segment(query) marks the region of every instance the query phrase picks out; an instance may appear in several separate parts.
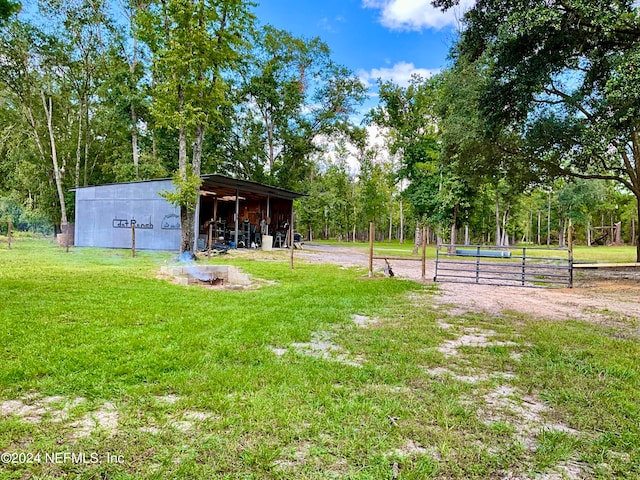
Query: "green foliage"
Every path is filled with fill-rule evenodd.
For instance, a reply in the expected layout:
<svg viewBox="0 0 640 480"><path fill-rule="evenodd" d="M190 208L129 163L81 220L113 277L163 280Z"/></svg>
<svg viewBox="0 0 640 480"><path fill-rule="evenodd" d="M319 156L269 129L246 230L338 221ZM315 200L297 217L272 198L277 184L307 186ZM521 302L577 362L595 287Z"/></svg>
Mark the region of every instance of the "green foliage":
<svg viewBox="0 0 640 480"><path fill-rule="evenodd" d="M6 232L6 223L10 218L14 231L25 231L49 235L53 233L53 226L45 213L30 208L26 208L22 206L14 199L10 197L0 197L0 222L2 222L1 229Z"/></svg>
<svg viewBox="0 0 640 480"><path fill-rule="evenodd" d="M597 210L604 200L605 196L605 185L601 182L578 180L566 183L559 192L558 196L559 208L565 218L570 218L576 223L586 224L590 220L591 214Z"/></svg>
<svg viewBox="0 0 640 480"><path fill-rule="evenodd" d="M366 152L360 162L360 171L358 178L359 209L363 218L365 225L372 221L379 225L383 222L379 220L386 214L389 195L386 175L381 165L375 161L374 152Z"/></svg>
<svg viewBox="0 0 640 480"><path fill-rule="evenodd" d="M13 2L9 0L0 0L0 24L1 24L10 18L14 13L18 12L21 8L21 4L17 2Z"/></svg>
<svg viewBox="0 0 640 480"><path fill-rule="evenodd" d="M228 69L236 69L241 59L241 52L247 42L246 35L252 29L253 16L243 0L226 0L216 3L172 0L168 2L152 1L145 9L138 9L135 19L137 31L154 56L154 74L156 82L153 88L153 111L156 124L174 129L181 127L192 128L201 124L213 124L221 120L221 111L214 107L227 103L228 85L223 75Z"/></svg>
<svg viewBox="0 0 640 480"><path fill-rule="evenodd" d="M477 175L466 177L457 166L460 158L447 149L442 140L451 137L451 130L444 130L440 124L442 120L442 104L452 101L442 99L448 95L442 78L425 79L415 76L406 88L401 87L390 82L380 83L380 106L373 110L368 117L369 121L385 129L388 134L390 151L400 157L400 167L397 173L398 178L409 182L403 193L404 198L409 200L415 214L420 221L443 227L451 225L458 226L463 212L469 208L470 199L475 191L471 184L479 179Z"/></svg>
<svg viewBox="0 0 640 480"><path fill-rule="evenodd" d="M230 145L232 165L243 164L243 174L249 178L291 189L300 189L313 172L312 155L319 151L315 141L321 138L329 139L352 135L354 129L348 118L365 98L365 90L358 78L345 68L334 63L331 58L329 47L319 38L305 39L266 25L255 34L254 45L240 84L238 93L233 141Z"/></svg>
<svg viewBox="0 0 640 480"><path fill-rule="evenodd" d="M327 165L325 169L318 170L307 187L308 196L301 198L296 205L297 221L304 226L307 231L316 237L321 231L323 236L328 237L334 235L340 235L347 238L350 228L354 225L353 210L355 202L354 193L355 185L345 166L339 163Z"/></svg>
<svg viewBox="0 0 640 480"><path fill-rule="evenodd" d="M195 211L199 198L200 187L202 183L202 178L198 175L196 175L188 169L186 175L183 175L177 172L173 176L173 182L176 187L174 191L163 191L160 195L175 206L184 208L190 211Z"/></svg>
<svg viewBox="0 0 640 480"><path fill-rule="evenodd" d="M640 17L637 4L629 0L605 3L593 0L570 0L566 2L540 2L532 0L521 0L512 2L493 1L476 4L465 16L465 27L455 51L456 69L471 63L482 75L475 106L477 117L483 119L484 136L500 145L505 135L517 135L517 155L524 157L523 168L535 175L545 174L550 178L561 176L613 180L623 185L640 200L640 179L637 174L640 148L638 132L640 124L640 105L638 67L640 43ZM446 7L458 2L444 0L433 3ZM497 169L505 165L505 159L494 160Z"/></svg>

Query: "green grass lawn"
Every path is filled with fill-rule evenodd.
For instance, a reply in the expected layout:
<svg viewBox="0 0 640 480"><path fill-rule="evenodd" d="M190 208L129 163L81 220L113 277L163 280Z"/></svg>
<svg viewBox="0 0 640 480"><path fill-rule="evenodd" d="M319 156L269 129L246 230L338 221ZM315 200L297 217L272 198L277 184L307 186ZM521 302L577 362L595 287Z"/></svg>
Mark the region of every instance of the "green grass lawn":
<svg viewBox="0 0 640 480"><path fill-rule="evenodd" d="M582 323L533 321L522 316L495 318L472 314L453 318L432 303L435 287L391 278L367 279L365 270L299 263L290 271L286 255L226 256L215 261L237 265L263 282L259 289L234 291L179 286L157 276L160 267L173 261L171 253L139 252L135 259L125 250L73 249L67 254L46 240L17 239L10 251L0 247L0 457L0 479L38 478L127 479L205 478L280 479L503 478L510 472L529 479L571 461L580 462L589 478L640 478L640 350L637 339L621 339L611 329ZM539 400L546 408L523 434L520 408L507 402L488 415L496 389ZM486 332L492 343L484 347L459 345L453 357L441 348L473 332ZM353 314L372 321L366 328L355 324ZM552 427L560 423L577 434ZM78 462L79 453L90 461ZM464 375L477 375L472 383Z"/></svg>

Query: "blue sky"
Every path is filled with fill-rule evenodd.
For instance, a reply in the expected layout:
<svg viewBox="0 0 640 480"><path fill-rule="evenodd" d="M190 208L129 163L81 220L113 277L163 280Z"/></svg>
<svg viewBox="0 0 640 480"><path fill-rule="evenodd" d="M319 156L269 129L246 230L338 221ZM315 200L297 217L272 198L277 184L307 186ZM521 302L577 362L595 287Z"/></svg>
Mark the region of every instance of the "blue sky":
<svg viewBox="0 0 640 480"><path fill-rule="evenodd" d="M256 0L259 4L256 10L259 22L289 31L298 36L309 38L317 36L329 45L334 60L352 70L370 89L370 97L353 120L358 123L366 112L377 105L376 90L376 79L390 80L397 84L406 85L414 72L426 78L447 66L449 50L456 38L463 9L458 9L444 14L430 5L430 0L323 0L314 2L301 0ZM375 126L368 126L370 144L384 151L386 143L383 135ZM348 161L354 174L358 169L358 162L353 157ZM464 8L473 4L476 0L460 0Z"/></svg>
<svg viewBox="0 0 640 480"><path fill-rule="evenodd" d="M426 77L447 65L447 54L455 39L458 26L457 18L461 17L460 10L444 14L430 6L430 0L327 0L314 2L297 0L259 0L259 5L255 11L261 24L269 24L307 38L318 36L330 46L334 60L352 70L370 85L374 85L377 77L405 85L413 72Z"/></svg>

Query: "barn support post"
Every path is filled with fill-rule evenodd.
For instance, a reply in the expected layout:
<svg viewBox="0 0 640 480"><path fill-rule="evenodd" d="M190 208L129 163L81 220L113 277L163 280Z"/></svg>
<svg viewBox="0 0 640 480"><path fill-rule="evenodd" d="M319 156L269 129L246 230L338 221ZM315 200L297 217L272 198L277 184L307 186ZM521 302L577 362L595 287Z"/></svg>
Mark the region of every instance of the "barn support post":
<svg viewBox="0 0 640 480"><path fill-rule="evenodd" d="M236 201L235 205L234 224L234 236L235 248L238 248L239 226L239 190L240 189L236 188Z"/></svg>
<svg viewBox="0 0 640 480"><path fill-rule="evenodd" d="M267 215L266 224L266 235L269 235L270 217L270 195L267 195L267 200L266 217Z"/></svg>
<svg viewBox="0 0 640 480"><path fill-rule="evenodd" d="M294 218L293 201L292 199L290 226L289 238L290 240L290 269L294 269L294 251L295 247L294 234Z"/></svg>

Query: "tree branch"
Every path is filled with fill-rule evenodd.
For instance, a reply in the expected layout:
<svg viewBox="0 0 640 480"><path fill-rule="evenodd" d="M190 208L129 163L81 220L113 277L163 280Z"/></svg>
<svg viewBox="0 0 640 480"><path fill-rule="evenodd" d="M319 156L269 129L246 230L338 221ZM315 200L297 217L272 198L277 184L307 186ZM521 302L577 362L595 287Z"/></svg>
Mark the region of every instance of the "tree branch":
<svg viewBox="0 0 640 480"><path fill-rule="evenodd" d="M552 81L551 88L545 88L544 91L551 95L556 95L563 99L565 103L573 106L583 113L588 120L593 121L595 120L594 116L587 110L581 105L577 102L571 96L555 87Z"/></svg>
<svg viewBox="0 0 640 480"><path fill-rule="evenodd" d="M635 188L627 179L615 175L595 174L585 174L572 171L572 170L561 167L560 166L559 171L561 174L566 176L584 179L592 179L611 180L619 182L623 184L633 192L637 191Z"/></svg>

